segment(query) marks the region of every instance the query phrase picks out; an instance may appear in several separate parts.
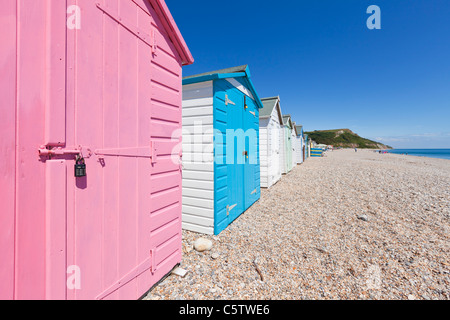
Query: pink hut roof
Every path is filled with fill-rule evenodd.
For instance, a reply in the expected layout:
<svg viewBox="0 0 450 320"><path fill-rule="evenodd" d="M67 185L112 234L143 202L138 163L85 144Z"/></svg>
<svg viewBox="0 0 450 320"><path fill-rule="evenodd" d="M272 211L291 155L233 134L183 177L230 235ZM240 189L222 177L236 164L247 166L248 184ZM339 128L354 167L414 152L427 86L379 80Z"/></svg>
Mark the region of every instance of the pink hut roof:
<svg viewBox="0 0 450 320"><path fill-rule="evenodd" d="M182 60L182 65L191 65L194 61L193 57L180 32L164 0L149 0L149 1L155 10L167 31L171 40L174 44Z"/></svg>

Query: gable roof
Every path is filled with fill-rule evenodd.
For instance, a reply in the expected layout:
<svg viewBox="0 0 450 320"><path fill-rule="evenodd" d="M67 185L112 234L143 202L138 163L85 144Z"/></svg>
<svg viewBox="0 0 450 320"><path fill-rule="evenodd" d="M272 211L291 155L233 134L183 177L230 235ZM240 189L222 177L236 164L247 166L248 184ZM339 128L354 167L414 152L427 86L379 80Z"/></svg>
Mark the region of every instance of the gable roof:
<svg viewBox="0 0 450 320"><path fill-rule="evenodd" d="M169 36L181 58L183 65L188 65L193 64L194 60L192 55L181 34L164 0L148 0L154 9L156 13L160 19Z"/></svg>
<svg viewBox="0 0 450 320"><path fill-rule="evenodd" d="M296 137L298 135L296 123L294 122L292 122L293 128L293 132L294 130Z"/></svg>
<svg viewBox="0 0 450 320"><path fill-rule="evenodd" d="M248 65L243 65L241 66L212 71L190 76L184 77L183 80L183 85L185 85L202 82L221 79L234 78L242 78L253 95L254 99L257 104L259 109L263 109L263 105L261 101L251 80L251 76L250 71Z"/></svg>
<svg viewBox="0 0 450 320"><path fill-rule="evenodd" d="M292 119L291 121L291 116L289 115L283 115L283 124L286 125L290 126L291 130L293 128Z"/></svg>
<svg viewBox="0 0 450 320"><path fill-rule="evenodd" d="M275 97L265 98L261 99L263 106L263 107L260 111L259 118L262 119L270 118L275 108L277 109L278 116L280 124L280 125L283 124L282 114L280 104L280 97L279 96Z"/></svg>
<svg viewBox="0 0 450 320"><path fill-rule="evenodd" d="M263 109L260 110L260 118L265 118L270 117L279 99L278 97L273 97L271 98L262 98L261 100L263 105Z"/></svg>
<svg viewBox="0 0 450 320"><path fill-rule="evenodd" d="M289 120L290 122L290 115L283 115L283 124L286 124Z"/></svg>
<svg viewBox="0 0 450 320"><path fill-rule="evenodd" d="M300 135L303 131L303 126L301 125L296 125L297 136L298 135Z"/></svg>

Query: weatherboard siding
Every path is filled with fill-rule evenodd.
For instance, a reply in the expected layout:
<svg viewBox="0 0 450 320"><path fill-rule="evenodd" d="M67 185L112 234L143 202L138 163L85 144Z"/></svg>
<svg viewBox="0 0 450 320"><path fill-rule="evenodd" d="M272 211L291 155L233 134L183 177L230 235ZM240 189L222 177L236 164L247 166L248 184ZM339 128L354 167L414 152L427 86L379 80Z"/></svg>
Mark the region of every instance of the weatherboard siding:
<svg viewBox="0 0 450 320"><path fill-rule="evenodd" d="M188 230L208 234L214 234L214 201L215 197L214 184L214 141L213 130L214 126L213 107L214 103L213 98L213 82L210 81L183 86L183 109L182 113L183 129L183 162L182 191L182 228Z"/></svg>

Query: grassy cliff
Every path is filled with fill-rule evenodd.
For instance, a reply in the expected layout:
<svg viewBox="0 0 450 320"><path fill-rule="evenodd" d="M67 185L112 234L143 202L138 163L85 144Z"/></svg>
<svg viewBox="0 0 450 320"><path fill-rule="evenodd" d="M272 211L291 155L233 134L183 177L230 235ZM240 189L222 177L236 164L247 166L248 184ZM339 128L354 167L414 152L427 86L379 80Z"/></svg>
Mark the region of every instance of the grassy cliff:
<svg viewBox="0 0 450 320"><path fill-rule="evenodd" d="M361 137L355 133L348 129L337 129L335 130L326 130L320 131L306 132L312 140L320 144L332 145L335 147L351 148L372 149L392 149L391 147L378 142L367 139Z"/></svg>

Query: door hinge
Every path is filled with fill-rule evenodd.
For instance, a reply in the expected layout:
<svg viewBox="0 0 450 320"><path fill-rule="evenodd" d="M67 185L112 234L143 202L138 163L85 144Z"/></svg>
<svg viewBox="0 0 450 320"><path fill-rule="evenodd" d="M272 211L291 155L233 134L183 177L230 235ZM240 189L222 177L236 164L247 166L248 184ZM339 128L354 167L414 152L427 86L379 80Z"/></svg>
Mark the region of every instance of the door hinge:
<svg viewBox="0 0 450 320"><path fill-rule="evenodd" d="M157 159L157 151L156 147L155 142L150 142L150 147L139 147L123 148L101 149L95 150L95 155L102 157L107 156L129 157L142 158L151 158L152 163L156 163Z"/></svg>
<svg viewBox="0 0 450 320"><path fill-rule="evenodd" d="M227 205L226 209L227 207L227 216L229 216L231 210L235 208L237 205L238 204L235 204L231 206Z"/></svg>
<svg viewBox="0 0 450 320"><path fill-rule="evenodd" d="M145 272L151 271L152 275L156 272L155 255L155 249L150 250L150 256L148 257L141 263L117 281L96 297L97 300L101 300L107 297L114 292L121 288L132 280L136 278Z"/></svg>
<svg viewBox="0 0 450 320"><path fill-rule="evenodd" d="M148 45L151 49L152 54L156 55L157 45L155 34L155 30L153 28L150 35L145 32L144 29L139 28L136 24L129 21L122 16L121 16L115 11L111 8L106 5L97 2L96 4L97 8L103 12L117 23Z"/></svg>
<svg viewBox="0 0 450 320"><path fill-rule="evenodd" d="M234 102L229 99L228 95L225 95L225 103L228 107L228 104L236 105Z"/></svg>
<svg viewBox="0 0 450 320"><path fill-rule="evenodd" d="M180 171L183 171L184 170L183 159L183 155L181 149L179 152L179 167Z"/></svg>
<svg viewBox="0 0 450 320"><path fill-rule="evenodd" d="M157 268L156 267L155 251L156 251L155 249L151 249L150 252L151 257L150 258L151 263L150 270L153 275L155 273Z"/></svg>
<svg viewBox="0 0 450 320"><path fill-rule="evenodd" d="M151 34L151 39L152 37L151 44L151 51L153 55L156 55L157 47L157 43L156 38L155 31L156 30L152 29Z"/></svg>

